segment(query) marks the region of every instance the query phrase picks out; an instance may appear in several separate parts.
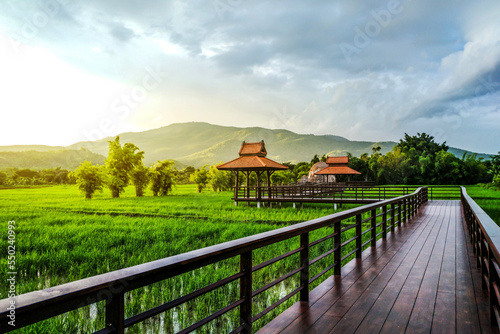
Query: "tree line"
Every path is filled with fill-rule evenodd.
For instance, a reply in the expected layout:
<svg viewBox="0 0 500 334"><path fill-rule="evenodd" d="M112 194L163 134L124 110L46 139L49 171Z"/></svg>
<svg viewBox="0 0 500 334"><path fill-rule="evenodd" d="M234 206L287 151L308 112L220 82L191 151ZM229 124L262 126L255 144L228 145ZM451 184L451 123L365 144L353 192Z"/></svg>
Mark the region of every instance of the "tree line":
<svg viewBox="0 0 500 334"><path fill-rule="evenodd" d="M352 175L350 181L373 181L378 185L389 185L393 184L414 185L463 185L483 183L487 187L500 188L500 151L489 160L478 158L476 154L464 154L460 159L450 152L446 143L436 143L433 136L423 133L412 136L406 134L386 155L380 153L380 146L373 146L371 154L365 153L359 157L355 157L347 153L350 158L349 167L359 171L362 175ZM301 162L294 165L285 163L290 169L274 173L271 182L279 184L287 184L299 181L303 175L307 175L313 164L320 161L326 161L325 154L320 158L316 155L309 163ZM347 176L339 176L336 181L347 181Z"/></svg>
<svg viewBox="0 0 500 334"><path fill-rule="evenodd" d="M130 183L135 186L136 196L142 196L148 187L154 196L167 195L175 184L195 183L199 192L206 187L210 187L215 191L229 190L234 185L235 179L232 173L218 170L215 165L207 166L197 169L191 166L177 171L172 160L159 161L150 167L143 165L144 152L133 144L127 143L122 146L117 136L114 141L109 141L109 151L104 165L94 165L86 160L73 172L59 168L38 170L10 168L0 172L0 185L76 184L88 199L96 192L108 186L112 197L118 197ZM464 154L460 159L450 152L446 143L436 143L433 137L424 133L414 136L405 135L388 154L380 154L380 146L373 146L371 154L366 153L357 158L348 153L350 159L349 166L362 173L351 177L351 181L372 181L376 184L432 185L475 184L480 183L487 187L500 189L500 151L489 160L484 160L473 154ZM312 165L320 161L326 161L326 155L321 156L315 155L311 162L283 163L290 169L273 173L271 180L271 184L288 184L298 182L304 175L308 175ZM256 175L251 173L250 185L256 185ZM336 181L347 181L347 176L339 176Z"/></svg>
<svg viewBox="0 0 500 334"><path fill-rule="evenodd" d="M214 166L199 169L189 166L180 171L175 170L173 160L165 160L159 161L149 168L143 164L144 152L132 143L126 143L122 146L119 141L119 135L113 141L109 141L109 151L104 166L94 165L86 160L73 172L68 175L74 179L80 190L88 199L92 198L96 191L102 191L106 185L109 189L112 197L116 198L120 196L128 185L132 184L135 188L136 196L142 197L148 186L154 196L166 196L175 184L181 183L196 183L199 193L205 187L210 184L214 191L231 189L232 176L225 172L220 171Z"/></svg>
<svg viewBox="0 0 500 334"><path fill-rule="evenodd" d="M39 170L39 171L26 168L7 168L0 171L0 185L3 186L24 185L29 186L34 185L57 184L74 184L75 180L69 177L70 171L59 167L56 168L51 168Z"/></svg>

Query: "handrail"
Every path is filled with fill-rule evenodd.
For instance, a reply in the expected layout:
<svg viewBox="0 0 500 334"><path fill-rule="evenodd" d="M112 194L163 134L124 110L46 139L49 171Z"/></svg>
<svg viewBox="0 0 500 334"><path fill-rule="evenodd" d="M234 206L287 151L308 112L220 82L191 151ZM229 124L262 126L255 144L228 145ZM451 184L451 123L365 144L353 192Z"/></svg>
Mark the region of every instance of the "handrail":
<svg viewBox="0 0 500 334"><path fill-rule="evenodd" d="M427 202L427 188L423 187L410 194L348 210L290 226L223 243L158 260L45 289L16 296L15 304L16 328L7 325L9 313L9 299L0 300L0 332L8 332L99 301L106 301L106 328L96 332L123 333L125 328L178 305L235 280L240 282L240 295L238 300L186 329L185 333L191 331L232 309L239 307L241 323L236 332L251 333L253 322L289 298L300 292L300 301L309 302L309 283L317 279L318 274L310 281L309 266L317 264L318 258L311 260L309 254L309 247L325 240L309 242L309 232L334 224L334 232L331 236L334 240L334 247L323 254L333 255L333 263L321 272L321 276L332 269L335 275L340 275L342 255L342 248L346 242L341 243L341 232L355 229L356 235L352 240L356 248L350 253L361 259L363 245L375 247L377 235L376 227L382 225L381 237L385 238L388 231L392 231L418 212L419 207ZM240 272L186 295L150 310L125 319L124 310L124 294L129 291L215 263L236 256L240 256ZM257 316L252 318L252 296L263 291L279 281L300 273L300 287L266 309ZM252 273L294 253L300 253L300 266L291 272L255 291L252 290ZM260 264L252 265L252 251L268 245L300 236L300 247ZM356 217L356 223L342 229L342 221ZM370 239L362 245L362 236L370 231ZM370 218L363 223L361 214L370 212ZM362 224L370 224L370 228L362 231ZM383 212L382 216L376 212L380 207ZM382 221L376 224L379 217Z"/></svg>
<svg viewBox="0 0 500 334"><path fill-rule="evenodd" d="M485 290L489 290L490 316L490 324L494 327L499 327L500 323L500 296L499 292L500 282L500 270L499 266L500 260L500 256L499 252L500 246L500 228L489 216L467 193L465 187L461 187L461 200L464 216L466 222L474 252L477 260L477 267L481 269L482 287Z"/></svg>
<svg viewBox="0 0 500 334"><path fill-rule="evenodd" d="M415 191L420 186L379 186L351 185L343 183L307 183L303 184L297 184L262 186L240 186L234 192L234 201L255 202L320 202L327 203L331 202L364 203L374 202L409 194ZM430 200L439 199L460 199L460 186L427 186Z"/></svg>

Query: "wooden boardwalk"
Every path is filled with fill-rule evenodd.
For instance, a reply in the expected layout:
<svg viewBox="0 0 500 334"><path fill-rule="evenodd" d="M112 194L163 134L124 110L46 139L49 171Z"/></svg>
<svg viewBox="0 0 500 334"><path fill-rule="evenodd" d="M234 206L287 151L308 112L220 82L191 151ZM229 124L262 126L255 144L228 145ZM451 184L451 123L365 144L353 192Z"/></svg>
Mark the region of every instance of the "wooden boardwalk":
<svg viewBox="0 0 500 334"><path fill-rule="evenodd" d="M498 328L490 328L488 292L481 289L480 271L476 267L476 263L465 225L459 201L431 201L423 207L416 217L388 236L386 241L379 240L376 247L365 250L361 261L355 259L343 267L341 276L332 276L311 292L309 304L298 302L264 327L257 333L392 333L499 333Z"/></svg>

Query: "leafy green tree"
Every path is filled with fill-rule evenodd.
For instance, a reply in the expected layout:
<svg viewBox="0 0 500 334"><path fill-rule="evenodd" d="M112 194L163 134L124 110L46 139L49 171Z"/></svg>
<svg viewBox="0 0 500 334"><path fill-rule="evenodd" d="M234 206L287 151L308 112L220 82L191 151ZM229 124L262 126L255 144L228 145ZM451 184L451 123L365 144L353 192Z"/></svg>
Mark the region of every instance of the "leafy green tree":
<svg viewBox="0 0 500 334"><path fill-rule="evenodd" d="M309 173L310 169L312 165L310 163L304 162L300 162L296 164L292 171L295 177L294 178L294 182L298 182L302 177L302 176L306 175L306 177Z"/></svg>
<svg viewBox="0 0 500 334"><path fill-rule="evenodd" d="M7 183L8 177L6 173L0 171L0 185L6 185Z"/></svg>
<svg viewBox="0 0 500 334"><path fill-rule="evenodd" d="M151 189L153 193L153 196L166 196L171 191L173 186L175 183L175 172L173 168L174 164L173 160L162 160L164 161L159 161L154 165L152 167L150 172L151 184Z"/></svg>
<svg viewBox="0 0 500 334"><path fill-rule="evenodd" d="M277 185L284 185L289 184L295 182L294 180L295 176L291 170L282 170L274 172L271 176L271 183Z"/></svg>
<svg viewBox="0 0 500 334"><path fill-rule="evenodd" d="M150 181L150 170L142 164L140 164L133 169L131 173L131 181L135 188L137 197L141 197L144 195L144 191L145 189L148 185Z"/></svg>
<svg viewBox="0 0 500 334"><path fill-rule="evenodd" d="M470 154L464 153L461 162L462 175L461 184L476 184L482 182L488 182L491 180L491 176L488 175L488 170L486 166L482 160L484 158L477 158L477 154Z"/></svg>
<svg viewBox="0 0 500 334"><path fill-rule="evenodd" d="M113 198L119 197L120 193L124 191L125 187L129 184L131 172L134 168L142 163L144 152L139 150L134 144L126 143L122 147L119 141L119 136L117 136L114 141L109 141L109 152L105 162L108 176L108 186L111 192Z"/></svg>
<svg viewBox="0 0 500 334"><path fill-rule="evenodd" d="M432 155L442 150L447 151L449 147L446 144L446 142L439 144L434 141L434 137L426 134L427 133L417 133L417 136L410 136L405 133L404 139L401 139L397 145L403 153L407 154L413 149L417 155L421 155L425 152L428 154Z"/></svg>
<svg viewBox="0 0 500 334"><path fill-rule="evenodd" d="M447 185L460 184L463 177L463 173L462 162L453 154L449 152L444 151L440 151L436 154L435 169L436 173L438 177L437 183L440 184Z"/></svg>
<svg viewBox="0 0 500 334"><path fill-rule="evenodd" d="M409 136L406 132L404 138L400 140L396 147L400 149L405 158L401 166L405 184L434 184L439 182L439 175L437 175L435 166L437 153L441 151L447 151L448 147L445 142L441 144L435 142L433 136L428 135L425 133L417 133L417 136Z"/></svg>
<svg viewBox="0 0 500 334"><path fill-rule="evenodd" d="M25 168L25 169L16 170L14 173L13 178L16 182L22 178L31 180L36 177L40 177L40 175L38 171L33 170ZM24 180L21 182L28 182L28 185L30 181Z"/></svg>
<svg viewBox="0 0 500 334"><path fill-rule="evenodd" d="M104 179L102 171L100 167L92 165L92 163L88 161L84 161L75 171L71 173L71 177L75 178L79 189L85 194L85 198L91 199L96 191L102 191L104 184Z"/></svg>
<svg viewBox="0 0 500 334"><path fill-rule="evenodd" d="M197 189L200 193L204 187L205 188L209 180L208 179L208 171L206 170L206 166L205 166L200 169L196 170L191 176L190 178L192 182L193 182L197 185Z"/></svg>
<svg viewBox="0 0 500 334"><path fill-rule="evenodd" d="M377 184L399 184L403 183L404 179L402 174L402 170L399 168L403 163L405 158L400 149L396 147L385 155L378 156L379 165L378 163L379 169L377 175Z"/></svg>
<svg viewBox="0 0 500 334"><path fill-rule="evenodd" d="M493 184L499 191L500 189L500 173L495 176L494 176L493 180Z"/></svg>
<svg viewBox="0 0 500 334"><path fill-rule="evenodd" d="M176 175L176 179L178 184L186 184L190 183L190 175L194 173L196 169L195 168L191 166L188 166L183 169L179 171L177 171Z"/></svg>
<svg viewBox="0 0 500 334"><path fill-rule="evenodd" d="M320 161L320 157L319 159L318 154L315 154L311 161L310 160L310 164L311 166Z"/></svg>
<svg viewBox="0 0 500 334"><path fill-rule="evenodd" d="M214 191L221 191L230 190L232 186L233 182L230 172L218 170L216 165L212 165L209 169L207 177L208 177L208 182Z"/></svg>
<svg viewBox="0 0 500 334"><path fill-rule="evenodd" d="M56 167L58 168L54 168L44 169L40 171L40 177L41 177L46 180L47 183L52 184L65 184L69 183L69 179L68 177L69 171L64 169L61 169L61 167Z"/></svg>
<svg viewBox="0 0 500 334"><path fill-rule="evenodd" d="M497 155L490 156L491 160L490 161L490 167L488 173L493 176L499 175L500 173L500 150Z"/></svg>

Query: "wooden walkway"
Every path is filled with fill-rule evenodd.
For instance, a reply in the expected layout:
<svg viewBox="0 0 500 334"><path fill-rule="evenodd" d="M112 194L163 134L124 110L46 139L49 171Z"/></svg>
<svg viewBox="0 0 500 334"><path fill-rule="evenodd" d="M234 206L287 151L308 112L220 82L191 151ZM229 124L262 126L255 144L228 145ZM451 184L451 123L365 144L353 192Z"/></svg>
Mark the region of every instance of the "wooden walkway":
<svg viewBox="0 0 500 334"><path fill-rule="evenodd" d="M379 240L376 247L364 251L362 260L353 260L343 267L341 276L332 276L311 292L309 304L298 302L264 327L257 333L392 333L499 333L498 329L490 327L488 293L481 289L480 273L475 264L459 201L430 201L415 218L394 233L389 235L386 241Z"/></svg>

